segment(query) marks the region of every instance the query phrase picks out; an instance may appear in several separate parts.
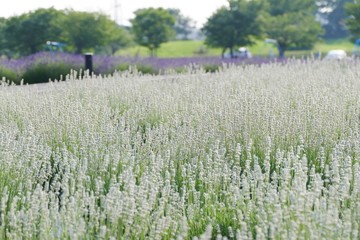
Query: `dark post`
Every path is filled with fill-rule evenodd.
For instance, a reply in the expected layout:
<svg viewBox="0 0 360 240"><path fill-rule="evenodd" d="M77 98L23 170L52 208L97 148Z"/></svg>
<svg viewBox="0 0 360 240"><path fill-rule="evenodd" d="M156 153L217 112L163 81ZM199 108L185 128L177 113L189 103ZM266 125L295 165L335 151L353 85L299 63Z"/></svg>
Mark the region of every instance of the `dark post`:
<svg viewBox="0 0 360 240"><path fill-rule="evenodd" d="M87 71L89 71L89 75L91 76L93 72L93 58L92 60L93 54L91 53L86 53L85 56L85 71L89 70Z"/></svg>

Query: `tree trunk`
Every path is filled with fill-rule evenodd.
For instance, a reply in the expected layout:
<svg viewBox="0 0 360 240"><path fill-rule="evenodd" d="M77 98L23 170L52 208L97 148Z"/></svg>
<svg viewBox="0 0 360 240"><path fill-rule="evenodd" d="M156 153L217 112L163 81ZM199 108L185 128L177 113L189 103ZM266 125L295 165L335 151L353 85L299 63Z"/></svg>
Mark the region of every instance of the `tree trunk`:
<svg viewBox="0 0 360 240"><path fill-rule="evenodd" d="M36 46L30 46L31 55L32 54L33 54L37 52Z"/></svg>
<svg viewBox="0 0 360 240"><path fill-rule="evenodd" d="M282 44L278 44L279 59L280 58L284 58L285 56L285 54L286 46Z"/></svg>
<svg viewBox="0 0 360 240"><path fill-rule="evenodd" d="M112 46L111 47L111 54L114 56L117 50L117 48Z"/></svg>
<svg viewBox="0 0 360 240"><path fill-rule="evenodd" d="M233 58L234 58L234 56L233 47L230 47L230 57Z"/></svg>
<svg viewBox="0 0 360 240"><path fill-rule="evenodd" d="M82 48L78 46L76 46L76 54L81 54L82 52Z"/></svg>
<svg viewBox="0 0 360 240"><path fill-rule="evenodd" d="M5 55L7 58L7 60L11 60L12 58L12 54L10 52L6 51L5 54Z"/></svg>
<svg viewBox="0 0 360 240"><path fill-rule="evenodd" d="M225 57L226 48L222 48L222 53L221 54L222 58L226 58Z"/></svg>
<svg viewBox="0 0 360 240"><path fill-rule="evenodd" d="M156 51L157 49L152 47L150 49L149 47L150 57L155 57L156 55Z"/></svg>

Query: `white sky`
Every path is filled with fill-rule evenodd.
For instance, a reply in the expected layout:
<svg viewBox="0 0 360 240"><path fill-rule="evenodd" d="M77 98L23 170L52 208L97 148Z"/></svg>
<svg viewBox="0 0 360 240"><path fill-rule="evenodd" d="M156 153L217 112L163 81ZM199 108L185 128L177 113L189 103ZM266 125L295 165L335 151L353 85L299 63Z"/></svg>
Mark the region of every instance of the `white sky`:
<svg viewBox="0 0 360 240"><path fill-rule="evenodd" d="M184 16L186 16L196 21L197 27L201 27L212 14L215 10L227 3L227 0L117 0L119 7L117 12L118 18L118 22L122 24L129 25L129 19L134 17L133 12L140 8L154 7L173 8L178 8ZM0 16L7 18L11 16L18 15L39 8L47 8L52 7L59 9L71 8L78 11L100 11L110 15L112 19L115 19L115 4L116 0L40 0L0 0L4 2L0 8Z"/></svg>

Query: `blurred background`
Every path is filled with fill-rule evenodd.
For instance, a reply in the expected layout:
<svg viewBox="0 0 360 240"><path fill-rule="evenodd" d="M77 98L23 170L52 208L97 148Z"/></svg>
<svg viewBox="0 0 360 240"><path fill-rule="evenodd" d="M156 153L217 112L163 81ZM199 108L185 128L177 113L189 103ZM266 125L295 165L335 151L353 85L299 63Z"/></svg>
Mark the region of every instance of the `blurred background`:
<svg viewBox="0 0 360 240"><path fill-rule="evenodd" d="M61 64L74 69L75 59L79 59L76 68L83 68L83 59L78 56L90 52L94 54L95 67L94 71L99 74L110 73L116 70L125 69L134 64L152 73L157 73L166 68L179 69L183 66L195 63L205 65L213 72L221 62L263 63L273 59L298 58L342 59L349 57L355 57L359 54L360 34L360 4L352 0L200 0L191 1L157 0L148 1L142 0L127 1L115 0L97 1L93 0L61 1L27 1L13 0L0 9L0 75L20 81L26 71L33 66ZM145 58L158 59L153 61ZM154 66L154 62L161 65Z"/></svg>

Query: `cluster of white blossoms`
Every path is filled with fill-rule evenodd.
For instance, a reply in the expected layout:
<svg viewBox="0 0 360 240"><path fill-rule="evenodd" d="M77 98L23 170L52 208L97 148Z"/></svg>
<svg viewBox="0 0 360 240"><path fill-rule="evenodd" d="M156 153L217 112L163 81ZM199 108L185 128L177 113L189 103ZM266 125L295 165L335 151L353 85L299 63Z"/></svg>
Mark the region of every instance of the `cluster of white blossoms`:
<svg viewBox="0 0 360 240"><path fill-rule="evenodd" d="M127 72L105 77L87 77L79 81L70 75L66 81L30 86L10 86L2 82L0 89L0 239L271 239L359 239L360 210L360 65L357 61L345 62L295 61L258 66L226 66L218 72L212 74L190 68L188 73L153 76Z"/></svg>

